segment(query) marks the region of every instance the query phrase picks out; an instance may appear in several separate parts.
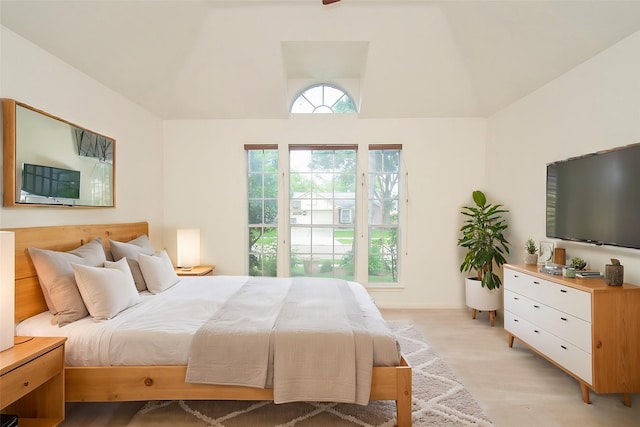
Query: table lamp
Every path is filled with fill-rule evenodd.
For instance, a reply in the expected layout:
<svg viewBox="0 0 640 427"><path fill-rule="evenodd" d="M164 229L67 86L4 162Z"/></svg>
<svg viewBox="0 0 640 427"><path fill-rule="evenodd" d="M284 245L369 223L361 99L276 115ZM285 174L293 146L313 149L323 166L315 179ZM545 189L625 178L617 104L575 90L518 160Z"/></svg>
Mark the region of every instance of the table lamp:
<svg viewBox="0 0 640 427"><path fill-rule="evenodd" d="M13 232L5 231L0 231L0 351L6 350L14 345L15 328L15 320L14 316L15 310L15 237Z"/></svg>
<svg viewBox="0 0 640 427"><path fill-rule="evenodd" d="M189 270L194 267L200 265L200 229L177 229L177 259L178 267L180 267L184 270Z"/></svg>

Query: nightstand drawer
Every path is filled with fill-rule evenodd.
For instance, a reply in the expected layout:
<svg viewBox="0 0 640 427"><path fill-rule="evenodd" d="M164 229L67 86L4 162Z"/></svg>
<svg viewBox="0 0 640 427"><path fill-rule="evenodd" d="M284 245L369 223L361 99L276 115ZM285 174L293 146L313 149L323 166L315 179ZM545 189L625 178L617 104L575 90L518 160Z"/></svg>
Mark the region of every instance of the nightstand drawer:
<svg viewBox="0 0 640 427"><path fill-rule="evenodd" d="M0 408L7 406L20 398L36 389L41 385L61 372L63 368L63 347L60 346L39 357L24 364L8 372L0 377Z"/></svg>

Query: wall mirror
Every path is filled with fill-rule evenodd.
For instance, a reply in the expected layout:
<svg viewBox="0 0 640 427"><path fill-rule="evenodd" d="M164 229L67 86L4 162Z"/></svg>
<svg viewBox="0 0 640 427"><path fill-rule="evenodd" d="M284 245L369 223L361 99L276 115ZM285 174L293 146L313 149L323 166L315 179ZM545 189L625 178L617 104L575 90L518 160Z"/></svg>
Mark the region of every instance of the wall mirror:
<svg viewBox="0 0 640 427"><path fill-rule="evenodd" d="M2 99L3 139L3 178L4 206L58 206L115 207L115 139L96 133L12 99Z"/></svg>

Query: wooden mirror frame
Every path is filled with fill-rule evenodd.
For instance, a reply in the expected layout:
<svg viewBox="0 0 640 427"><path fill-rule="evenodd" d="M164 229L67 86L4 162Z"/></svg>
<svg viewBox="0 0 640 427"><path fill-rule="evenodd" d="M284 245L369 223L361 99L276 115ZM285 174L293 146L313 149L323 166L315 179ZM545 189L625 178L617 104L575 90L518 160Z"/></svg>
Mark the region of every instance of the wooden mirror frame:
<svg viewBox="0 0 640 427"><path fill-rule="evenodd" d="M20 102L6 98L1 98L2 112L3 134L3 206L8 207L32 207L36 206L57 207L100 208L111 208L116 206L116 195L115 186L116 182L115 163L116 148L115 143L115 139L105 136ZM16 110L18 106L68 125L75 128L89 132L112 141L111 200L111 204L102 204L98 205L86 204L75 204L24 202L19 201L17 197L17 190L16 186L18 178L18 173L21 173L21 169L17 164L17 114Z"/></svg>

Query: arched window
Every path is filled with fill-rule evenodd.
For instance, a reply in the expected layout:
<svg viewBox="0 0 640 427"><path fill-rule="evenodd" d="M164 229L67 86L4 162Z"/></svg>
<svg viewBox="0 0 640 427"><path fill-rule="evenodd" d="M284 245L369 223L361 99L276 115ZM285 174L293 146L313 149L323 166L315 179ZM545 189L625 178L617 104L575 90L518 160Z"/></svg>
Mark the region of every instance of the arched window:
<svg viewBox="0 0 640 427"><path fill-rule="evenodd" d="M324 83L309 87L300 94L293 103L291 107L291 113L357 113L355 104L349 95L343 90L333 86Z"/></svg>

